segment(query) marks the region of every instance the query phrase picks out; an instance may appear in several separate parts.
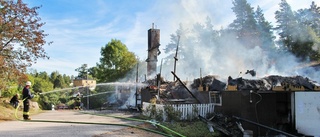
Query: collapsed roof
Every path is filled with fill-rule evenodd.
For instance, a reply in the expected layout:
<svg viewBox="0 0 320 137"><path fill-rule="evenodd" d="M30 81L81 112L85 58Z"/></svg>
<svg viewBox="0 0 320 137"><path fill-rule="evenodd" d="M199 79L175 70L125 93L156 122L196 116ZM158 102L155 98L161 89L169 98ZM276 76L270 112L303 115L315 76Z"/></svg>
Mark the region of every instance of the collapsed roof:
<svg viewBox="0 0 320 137"><path fill-rule="evenodd" d="M194 81L190 84L187 82L183 84L187 85L190 89L191 91L198 90L200 86L201 87L202 87L207 91L224 91L228 85L233 86L237 86L237 90L242 91L242 90L269 91L273 88L277 86L287 87L286 86L300 87L306 90L314 90L319 84L314 81L313 81L306 77L298 76L293 76L289 77L276 75L272 75L258 79L245 79L241 77L233 79L230 75L225 83L217 78L219 76L209 75L202 78L194 79ZM178 91L183 90L183 87L179 86L181 84L174 84L177 82L171 82L160 80L162 90ZM146 83L148 83L152 85L157 83L155 79L154 80L150 80ZM150 82L153 81L155 82Z"/></svg>
<svg viewBox="0 0 320 137"><path fill-rule="evenodd" d="M307 77L305 78L301 76L285 77L276 75L273 75L259 79L252 80L248 79L239 78L233 79L229 76L228 81L228 85L237 85L237 89L241 91L242 90L251 90L268 91L272 90L272 88L277 86L281 86L285 88L291 86L296 87L307 90L314 90L314 88L318 85L313 81L312 81L308 78Z"/></svg>
<svg viewBox="0 0 320 137"><path fill-rule="evenodd" d="M179 99L177 101L188 101L192 100L196 95L196 99L203 100L203 95L209 95L204 92L198 92L201 91L224 91L228 90L228 87L231 86L236 87L231 90L243 91L247 91L251 90L256 91L299 91L303 90L304 91L310 91L319 90L319 84L313 81L306 77L298 76L287 77L283 76L273 75L265 77L258 79L245 79L241 77L233 79L230 75L227 80L228 81L224 82L218 79L218 76L209 75L202 78L194 79L193 82L187 81L189 82L173 82L163 81L163 79L159 79L161 83L158 88L157 84L156 79L145 81L151 86L148 88L155 90L155 93L157 93L159 87L160 98L165 99ZM188 89L185 88L185 84L186 85Z"/></svg>

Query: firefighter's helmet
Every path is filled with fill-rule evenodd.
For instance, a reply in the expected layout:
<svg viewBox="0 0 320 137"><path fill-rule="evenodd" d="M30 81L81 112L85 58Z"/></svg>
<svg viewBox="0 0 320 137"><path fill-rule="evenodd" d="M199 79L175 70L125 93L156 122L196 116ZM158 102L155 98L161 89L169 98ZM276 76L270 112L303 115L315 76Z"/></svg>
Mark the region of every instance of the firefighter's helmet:
<svg viewBox="0 0 320 137"><path fill-rule="evenodd" d="M29 81L27 81L26 84L27 85L31 86L31 82Z"/></svg>

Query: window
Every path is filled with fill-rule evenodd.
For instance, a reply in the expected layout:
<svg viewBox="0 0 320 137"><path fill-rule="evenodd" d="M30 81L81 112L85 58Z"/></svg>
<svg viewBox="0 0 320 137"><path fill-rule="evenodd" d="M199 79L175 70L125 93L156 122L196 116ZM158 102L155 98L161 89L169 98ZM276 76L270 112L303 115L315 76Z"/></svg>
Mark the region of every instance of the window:
<svg viewBox="0 0 320 137"><path fill-rule="evenodd" d="M212 103L219 106L222 106L222 96L220 91L209 91L209 99L210 103Z"/></svg>

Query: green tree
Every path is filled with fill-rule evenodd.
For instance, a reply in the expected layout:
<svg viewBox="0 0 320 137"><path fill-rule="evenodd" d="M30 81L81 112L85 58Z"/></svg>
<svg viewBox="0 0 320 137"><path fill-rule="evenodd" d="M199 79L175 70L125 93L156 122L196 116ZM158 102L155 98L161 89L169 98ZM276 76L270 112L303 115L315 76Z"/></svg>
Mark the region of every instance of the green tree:
<svg viewBox="0 0 320 137"><path fill-rule="evenodd" d="M276 29L279 31L280 41L286 49L292 53L302 61L311 60L311 61L318 60L320 59L319 52L319 46L317 43L318 38L314 32L310 27L305 25L301 22L298 21L301 20L299 16L295 16L294 12L291 9L290 5L284 0L282 0L280 4L280 10L276 11L276 17L278 25Z"/></svg>
<svg viewBox="0 0 320 137"><path fill-rule="evenodd" d="M269 51L270 49L274 49L275 45L274 41L275 37L273 34L271 22L268 22L265 18L262 9L258 6L255 13L255 18L257 22L257 28L260 34L260 40L262 45L261 46L265 51Z"/></svg>
<svg viewBox="0 0 320 137"><path fill-rule="evenodd" d="M125 44L123 44L120 40L112 39L106 46L101 48L101 54L100 63L97 64L98 75L97 76L98 82L109 82L118 80L125 77L128 71L129 72L136 65L137 61L135 54L129 51L128 50Z"/></svg>
<svg viewBox="0 0 320 137"><path fill-rule="evenodd" d="M53 93L51 94L40 95L42 96L39 98L39 103L42 108L43 109L47 110L51 109L51 105L56 105L60 103L61 103L60 100L60 98L58 94L56 93Z"/></svg>
<svg viewBox="0 0 320 137"><path fill-rule="evenodd" d="M47 74L47 72L39 72L39 73L35 70L30 72L32 73L27 75L28 77L27 79L32 82L32 84L31 89L33 93L42 93L40 98L36 98L42 109L51 109L52 104L56 105L60 103L67 103L72 93L72 90L61 90L58 92L48 92L54 90L54 88L63 88L68 87L70 80L71 82L70 77L65 74L61 75L58 71L51 72L50 77ZM18 90L21 91L21 87L18 86ZM67 81L69 82L64 82Z"/></svg>
<svg viewBox="0 0 320 137"><path fill-rule="evenodd" d="M28 7L27 4L23 3L22 0L1 0L0 3L0 82L0 90L6 88L7 83L19 79L21 77L25 78L24 73L26 72L26 68L30 66L40 58L48 58L48 57L43 47L47 43L44 38L47 36L41 28L44 24L38 16L37 10L41 7ZM24 82L25 80L21 81L16 82Z"/></svg>
<svg viewBox="0 0 320 137"><path fill-rule="evenodd" d="M54 81L53 85L54 83L54 89L57 88L62 88L66 87L66 85L62 75L59 74Z"/></svg>
<svg viewBox="0 0 320 137"><path fill-rule="evenodd" d="M82 79L87 79L88 71L88 65L86 64L82 64L81 67L80 67L74 70L78 72L78 74L77 78Z"/></svg>
<svg viewBox="0 0 320 137"><path fill-rule="evenodd" d="M56 88L63 88L67 87L70 83L66 82L65 79L69 80L65 74L63 75L62 75L57 71L55 71L50 74L50 78L49 78L52 84L53 84L53 88L55 89Z"/></svg>
<svg viewBox="0 0 320 137"><path fill-rule="evenodd" d="M88 71L89 75L93 77L93 78L97 78L99 74L98 75L99 71L99 68L95 66L96 67L92 67L88 69Z"/></svg>
<svg viewBox="0 0 320 137"><path fill-rule="evenodd" d="M317 6L314 1L313 1L309 9L302 9L298 10L297 16L299 17L299 22L305 25L310 27L315 31L316 35L320 36L320 7Z"/></svg>
<svg viewBox="0 0 320 137"><path fill-rule="evenodd" d="M255 20L254 13L253 9L247 1L248 0L235 0L232 2L234 6L232 9L236 16L236 19L229 25L229 29L230 29L235 32L239 41L244 45L249 48L253 48L253 47L261 45L261 43L259 40L259 36L260 34L257 27L257 21Z"/></svg>
<svg viewBox="0 0 320 137"><path fill-rule="evenodd" d="M38 93L42 93L47 92L53 90L53 84L48 80L44 79L40 77L38 77L34 79L34 83L32 87L32 88L34 91L34 92Z"/></svg>
<svg viewBox="0 0 320 137"><path fill-rule="evenodd" d="M58 74L59 76L59 72L57 71L55 71L51 73L50 76L50 81L54 84L55 79L56 81Z"/></svg>
<svg viewBox="0 0 320 137"><path fill-rule="evenodd" d="M72 83L71 77L66 75L67 74L63 74L63 78L66 86L67 86L71 85L69 84Z"/></svg>
<svg viewBox="0 0 320 137"><path fill-rule="evenodd" d="M28 81L31 81L32 85L31 87L34 92L41 93L46 92L52 90L53 90L53 85L49 79L49 77L46 72L39 72L39 74L36 70L28 74Z"/></svg>
<svg viewBox="0 0 320 137"><path fill-rule="evenodd" d="M48 76L47 72L43 71L44 72L39 72L38 77L47 81L50 81L50 77Z"/></svg>
<svg viewBox="0 0 320 137"><path fill-rule="evenodd" d="M7 97L11 97L16 94L16 93L21 94L21 90L22 90L20 86L15 82L12 82L8 83L7 87L9 88L5 91L7 92L4 92L1 96Z"/></svg>
<svg viewBox="0 0 320 137"><path fill-rule="evenodd" d="M302 9L298 10L297 15L296 15L298 19L299 24L305 28L305 30L306 34L302 34L302 38L301 36L299 37L304 39L300 40L300 41L304 40L305 43L304 44L308 45L309 43L309 48L307 48L307 50L311 50L307 54L311 61L316 61L320 59L320 7L319 7L314 3L316 2L312 2L309 9Z"/></svg>

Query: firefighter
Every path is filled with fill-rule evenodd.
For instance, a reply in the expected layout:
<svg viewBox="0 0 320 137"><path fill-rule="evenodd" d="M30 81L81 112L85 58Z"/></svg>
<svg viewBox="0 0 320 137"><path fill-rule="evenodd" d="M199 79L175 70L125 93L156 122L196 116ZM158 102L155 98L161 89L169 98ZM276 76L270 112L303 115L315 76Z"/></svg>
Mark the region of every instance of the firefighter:
<svg viewBox="0 0 320 137"><path fill-rule="evenodd" d="M18 97L19 99L19 94L14 95L11 99L10 102L10 104L15 108L17 108L19 102Z"/></svg>
<svg viewBox="0 0 320 137"><path fill-rule="evenodd" d="M22 91L23 97L23 116L24 120L31 120L31 118L29 118L30 101L30 99L31 99L35 96L33 95L32 95L30 91L31 83L32 82L28 81L27 80L26 85L23 89L23 93Z"/></svg>

